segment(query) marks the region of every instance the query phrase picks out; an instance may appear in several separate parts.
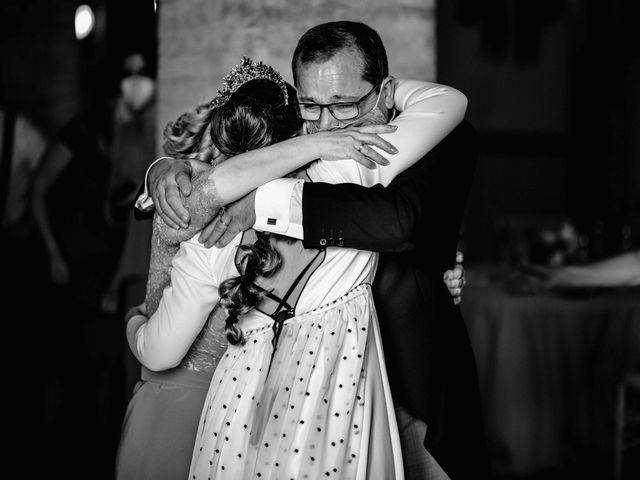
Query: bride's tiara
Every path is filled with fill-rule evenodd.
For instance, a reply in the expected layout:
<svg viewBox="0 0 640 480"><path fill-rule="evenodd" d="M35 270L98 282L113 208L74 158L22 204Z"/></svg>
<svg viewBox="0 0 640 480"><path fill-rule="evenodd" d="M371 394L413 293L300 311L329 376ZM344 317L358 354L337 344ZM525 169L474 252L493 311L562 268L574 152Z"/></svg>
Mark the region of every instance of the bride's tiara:
<svg viewBox="0 0 640 480"><path fill-rule="evenodd" d="M258 79L269 80L277 84L283 93L285 105L288 105L288 94L285 82L280 74L270 66L265 64L261 61L256 63L250 58L243 56L240 64L233 67L228 75L224 77L222 83L223 87L222 90L218 90L218 95L212 100L211 105L214 107L219 107L225 104L233 94L244 84L250 81Z"/></svg>

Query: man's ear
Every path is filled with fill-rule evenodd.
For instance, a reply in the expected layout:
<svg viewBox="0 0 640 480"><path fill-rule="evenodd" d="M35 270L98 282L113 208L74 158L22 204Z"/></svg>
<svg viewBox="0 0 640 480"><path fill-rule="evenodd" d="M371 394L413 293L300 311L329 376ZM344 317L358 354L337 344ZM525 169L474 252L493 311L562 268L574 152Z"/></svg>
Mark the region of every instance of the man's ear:
<svg viewBox="0 0 640 480"><path fill-rule="evenodd" d="M393 76L388 76L384 81L382 88L384 89L381 96L385 106L389 110L393 109L395 104L394 100L395 88L395 82Z"/></svg>

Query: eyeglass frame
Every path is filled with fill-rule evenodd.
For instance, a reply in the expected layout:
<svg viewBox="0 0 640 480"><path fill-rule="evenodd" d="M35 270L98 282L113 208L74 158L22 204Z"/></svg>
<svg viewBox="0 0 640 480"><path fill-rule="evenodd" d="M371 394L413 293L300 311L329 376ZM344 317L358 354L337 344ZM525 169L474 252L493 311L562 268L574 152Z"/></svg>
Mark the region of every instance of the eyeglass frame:
<svg viewBox="0 0 640 480"><path fill-rule="evenodd" d="M379 103L384 85L387 79L386 77L379 85L375 85L372 89L359 99L352 102L337 102L328 104L324 104L305 102L296 102L295 109L298 115L302 120L314 122L318 121L322 117L322 113L325 108L327 109L335 120L342 121L348 121L356 119L363 115L365 115L371 111ZM331 108L336 105L356 105L357 113L356 115L352 117L339 119L334 114ZM307 105L320 107L320 111L318 117L315 119L305 119L302 115L302 113L299 108L300 105ZM360 111L360 106L378 87L380 90L375 103L368 111L361 114Z"/></svg>

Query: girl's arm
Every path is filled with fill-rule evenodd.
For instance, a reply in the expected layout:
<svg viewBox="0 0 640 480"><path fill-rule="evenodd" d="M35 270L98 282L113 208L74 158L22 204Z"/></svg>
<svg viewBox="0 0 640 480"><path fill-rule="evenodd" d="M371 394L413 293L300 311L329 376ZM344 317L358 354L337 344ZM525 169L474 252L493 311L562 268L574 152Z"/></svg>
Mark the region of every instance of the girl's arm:
<svg viewBox="0 0 640 480"><path fill-rule="evenodd" d="M380 170L381 183L386 186L401 172L411 166L419 160L449 134L464 118L468 102L466 96L457 89L447 86L434 83L414 80L394 79L395 88L394 100L396 109L401 113L389 123L398 127L396 131L386 134L382 134L383 138L398 148L399 153L390 158L392 164Z"/></svg>
<svg viewBox="0 0 640 480"><path fill-rule="evenodd" d="M393 131L395 127L379 125L366 127L355 127L335 132L324 132L311 136L299 137L270 146L244 153L222 163L208 176L206 184L209 191L215 191L217 198L211 200L215 204L227 204L245 195L259 186L269 181L283 176L316 159L334 160L339 159L352 158L369 168L373 168L376 164L387 165L388 161L375 150L369 149L363 153L358 150L362 145L375 145L382 150L391 154L395 153L395 148L375 134ZM162 217L169 225L187 227L190 219L184 204L185 197L190 195L193 172L199 170L193 168L197 163L186 164L167 157L163 157L152 164L156 166L151 173L148 168L147 174L154 179L147 184L145 176L145 190L136 206L146 212L155 205Z"/></svg>
<svg viewBox="0 0 640 480"><path fill-rule="evenodd" d="M317 159L329 161L351 158L373 169L377 163L385 165L389 162L375 150L367 149L364 154L360 150L362 145L377 146L380 150L395 154L394 146L381 138L379 134L392 132L396 127L385 125L371 125L295 137L266 147L247 152L220 163L207 175L201 179L203 195L202 202L217 205L225 205L239 199L258 187L272 180L280 178Z"/></svg>

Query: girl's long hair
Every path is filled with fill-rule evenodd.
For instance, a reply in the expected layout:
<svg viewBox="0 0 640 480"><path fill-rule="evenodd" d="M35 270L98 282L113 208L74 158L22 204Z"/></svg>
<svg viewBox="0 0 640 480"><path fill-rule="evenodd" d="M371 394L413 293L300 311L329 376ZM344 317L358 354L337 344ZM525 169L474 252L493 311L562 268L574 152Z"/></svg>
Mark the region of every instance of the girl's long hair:
<svg viewBox="0 0 640 480"><path fill-rule="evenodd" d="M243 84L224 105L214 108L211 103L199 105L194 111L183 113L175 122L171 122L165 127L163 150L166 155L182 159L212 162L216 150L228 157L273 144L296 135L301 130L301 122L292 105L285 105L284 96L278 85L270 80L256 79ZM231 344L244 343L244 335L238 324L238 317L250 311L259 304L265 293L254 284L257 277L270 277L278 271L282 261L280 254L273 244L271 234L257 232L257 242L239 247L244 251L242 274L224 281L219 287L220 303L229 312L225 327L227 338ZM287 84L289 99L295 98L295 90Z"/></svg>

